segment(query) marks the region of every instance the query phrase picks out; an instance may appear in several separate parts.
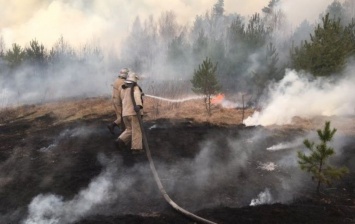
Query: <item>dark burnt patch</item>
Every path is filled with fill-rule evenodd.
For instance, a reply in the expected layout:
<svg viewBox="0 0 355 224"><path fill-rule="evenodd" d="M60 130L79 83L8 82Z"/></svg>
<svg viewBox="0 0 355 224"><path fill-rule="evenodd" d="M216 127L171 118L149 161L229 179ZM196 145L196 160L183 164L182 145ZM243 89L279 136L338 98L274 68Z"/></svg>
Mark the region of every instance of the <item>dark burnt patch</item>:
<svg viewBox="0 0 355 224"><path fill-rule="evenodd" d="M275 161L288 154L290 149L277 152L266 152L266 148L281 141L291 141L305 133L301 130L269 130L260 126L246 127L239 125L222 127L205 123L196 123L191 119L173 120L161 119L144 123L149 145L157 170L168 193L177 204L203 217L219 223L353 223L355 219L354 214L354 171L355 145L350 135L341 155L333 161L337 164L342 164L349 167L351 173L340 182L336 182L333 187L325 188L321 196L314 194L315 187L309 177L309 186L292 193L295 198L286 204L276 204L249 206L250 200L267 187L274 196L279 196L276 188L283 184L279 177L293 179L293 170L281 169L271 172L259 168L261 162ZM34 197L41 194L52 194L61 196L65 200L71 200L82 190L87 188L91 181L102 173L106 169L98 158L102 154L118 170L112 180L118 180L133 174L141 175L134 181L130 190L115 201L96 209L97 214L88 214L83 220L79 220L75 223L193 223L195 222L174 211L164 200L157 188L149 169L149 164L145 158L137 159L128 153L117 150L113 142L120 132L116 129L115 137L109 133L106 126L112 119L111 115L95 117L86 117L69 123L59 123L51 113L33 120L20 119L0 126L0 217L4 223L19 223L27 216L28 206ZM233 163L235 155L242 157L243 150L247 150L252 147L241 168L207 176L208 184L200 185L193 166L188 169L184 166L197 163L205 169L215 166L221 166ZM255 141L249 137L256 133L265 136L262 140ZM203 153L210 153L214 161L204 161ZM231 142L241 151L236 154L230 146Z"/></svg>

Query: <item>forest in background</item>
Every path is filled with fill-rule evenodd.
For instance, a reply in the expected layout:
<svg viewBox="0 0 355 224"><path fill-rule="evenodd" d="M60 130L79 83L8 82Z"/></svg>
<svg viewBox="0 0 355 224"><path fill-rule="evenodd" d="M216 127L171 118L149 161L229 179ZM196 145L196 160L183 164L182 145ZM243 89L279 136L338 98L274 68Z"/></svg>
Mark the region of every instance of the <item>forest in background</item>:
<svg viewBox="0 0 355 224"><path fill-rule="evenodd" d="M159 80L186 84L192 77L195 70L207 56L217 67L217 78L222 87L221 91L225 93L245 92L254 96L255 101L262 96L268 85L283 78L286 68L303 71L311 77L334 77L341 76L343 70L354 54L355 44L355 0L335 1L320 15L318 23L311 23L305 19L295 30L290 29L286 15L279 6L283 0L272 0L261 11L245 17L235 13L226 15L223 0L219 0L203 15L197 15L192 26L178 24L174 11L162 12L158 17L152 16L143 20L138 15L132 25L127 38L122 42L121 52L110 52L100 47L100 43L83 43L83 47L75 48L62 37L50 48L46 48L36 37L24 46L14 43L5 43L0 36L0 106L8 105L16 98L19 102L39 102L66 97L96 96L109 93L109 84L121 68L128 67L142 76L149 85L148 91L158 89L153 85Z"/></svg>

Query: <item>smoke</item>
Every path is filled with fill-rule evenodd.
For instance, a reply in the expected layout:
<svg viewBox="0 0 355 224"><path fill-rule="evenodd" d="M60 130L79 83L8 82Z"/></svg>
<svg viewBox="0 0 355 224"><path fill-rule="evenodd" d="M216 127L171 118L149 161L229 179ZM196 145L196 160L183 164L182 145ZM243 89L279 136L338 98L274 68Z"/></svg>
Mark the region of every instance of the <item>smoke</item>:
<svg viewBox="0 0 355 224"><path fill-rule="evenodd" d="M24 65L20 67L12 74L8 76L3 75L0 82L2 89L0 92L0 107L11 106L21 104L27 104L42 103L50 101L76 97L87 97L107 95L111 93L110 83L115 79L115 75L109 72L105 68L105 63L102 61L94 59L86 58L86 62L82 63L65 61L59 63L57 67L49 67L45 69L35 65L32 66Z"/></svg>
<svg viewBox="0 0 355 224"><path fill-rule="evenodd" d="M260 170L258 161L263 161L263 154L268 153L262 145L270 136L268 132L262 129L257 131L243 132L237 139L229 138L221 152L221 140L225 141L225 136L214 136L213 140L202 141L200 145L201 151L192 159L183 158L178 161L167 163L161 160L155 160L159 175L168 194L175 199L178 204L186 209L194 211L199 209L223 205L228 206L243 206L248 205L255 195L267 186L253 185L253 183L273 182L275 179L274 175L281 175L273 170ZM22 224L61 223L65 224L74 223L84 218L97 215L126 214L144 212L148 209L156 211L167 206L160 194L150 173L148 164L142 164L138 163L131 167L125 168L121 157L109 158L100 154L97 159L103 167L101 173L90 181L87 187L81 190L72 197L68 198L55 194L37 194L28 206L28 213ZM61 144L62 140L69 138L88 137L86 130L74 128L75 129L63 131L57 141L57 145ZM232 199L225 199L231 195L221 195L214 192L221 192L222 187L234 187L236 192ZM267 203L272 197L267 197L260 201L254 203ZM271 188L276 191L278 182ZM248 142L244 139L253 139ZM41 151L46 154L49 151ZM260 172L264 173L260 177Z"/></svg>
<svg viewBox="0 0 355 224"><path fill-rule="evenodd" d="M298 146L301 144L297 143L281 143L274 145L267 148L267 150L271 151L275 151L285 149L292 148L296 146Z"/></svg>
<svg viewBox="0 0 355 224"><path fill-rule="evenodd" d="M122 49L123 42L127 37L137 16L143 21L147 19L152 14L156 20L163 12L172 10L176 15L177 22L183 26L191 26L198 15L204 15L206 11L210 11L217 1L212 0L202 1L175 0L168 3L164 2L156 2L148 0L143 1L100 1L96 0L90 1L84 1L78 0L72 1L50 0L52 1L38 0L31 0L24 3L17 0L15 1L7 2L1 10L2 19L0 21L0 34L9 48L12 43L17 43L23 46L36 38L48 48L52 47L61 35L72 45L76 48L83 46L86 43L94 43L104 49L106 53L113 52L117 55ZM284 28L291 32L289 28L293 31L302 21L307 20L313 23L333 0L307 2L309 1L302 0L295 3L288 1L280 1L278 8L283 11L291 25L286 25ZM237 13L243 16L247 17L257 12L260 13L262 8L268 5L269 0L257 1L239 1L225 0L225 14L232 14ZM155 70L159 70L163 71L165 70L156 65ZM307 12L304 12L304 8L308 8Z"/></svg>
<svg viewBox="0 0 355 224"><path fill-rule="evenodd" d="M32 0L25 3L17 0L3 4L0 35L8 47L14 42L26 47L30 40L36 39L48 49L54 46L61 36L75 49L82 49L89 44L104 50L105 61L94 60L81 64L64 63L50 71L46 71L41 75L35 75L38 68L28 67L19 69L15 74L15 80L0 79L0 106L28 103L36 103L71 97L86 97L109 94L111 90L109 84L113 81L115 72L122 66L139 65L133 69L143 71L155 78L163 78L170 79L175 76L181 78L190 79L194 69L199 61L194 61L184 48L178 49L172 64L166 63L166 46L156 39L151 43L149 38L134 32L134 19L139 16L142 28L156 32L159 25L156 20L162 13L170 10L174 11L179 28L176 36L183 35L188 36L188 32L193 24L197 15L204 15L206 11L211 10L216 1L201 1L175 0L168 3L164 2L144 1L90 1ZM225 0L225 13L228 17L217 30L225 30L233 16L237 13L246 17L256 12L260 12L263 7L268 5L269 0L257 1L239 1ZM291 23L299 24L299 19L308 19L312 17L318 17L330 1L318 1L312 2L312 8L306 12L310 14L304 17L304 10L295 10L298 6L307 4L307 8L310 8L308 2L303 0L297 3L297 7L288 1L281 1L279 8L285 12ZM191 45L194 41L187 37L187 43L183 42L178 46ZM242 73L249 73L256 69L252 65ZM227 107L239 106L233 102L225 102ZM128 39L136 39L139 43L133 42L132 46L128 44ZM284 49L279 55L285 55L290 49ZM208 51L219 51L212 48ZM155 42L159 42L159 46L155 46ZM151 21L149 15L154 15ZM214 60L219 61L218 57Z"/></svg>
<svg viewBox="0 0 355 224"><path fill-rule="evenodd" d="M106 167L98 177L94 178L87 188L82 190L71 200L66 201L60 196L51 194L45 195L41 194L35 197L30 204L28 217L22 222L25 224L44 224L51 223L49 224L64 223L72 223L89 214L93 214L96 208L104 203L109 203L113 201L117 198L117 194L114 193L114 175L116 172L117 166L116 168L112 165L108 164L104 164ZM123 186L121 184L122 190L129 188L130 184L126 182ZM105 160L103 157L101 160Z"/></svg>
<svg viewBox="0 0 355 224"><path fill-rule="evenodd" d="M31 39L36 38L47 46L52 46L59 36L63 35L69 42L76 46L80 46L83 42L94 39L98 39L103 46L107 49L115 45L114 49L118 50L120 45L120 41L127 36L128 31L136 16L146 18L150 15L159 15L164 11L174 10L178 16L178 21L183 24L191 23L195 18L196 14L203 14L212 8L212 6L216 1L211 0L207 1L196 1L176 0L168 2L157 2L148 0L140 1L135 0L133 1L100 1L96 0L90 1L82 1L78 0L72 1L50 0L52 1L40 0L30 0L25 3L19 0L8 2L3 4L1 11L2 18L0 23L1 33L4 37L6 43L18 43L23 44L28 43ZM251 4L227 0L225 3L226 8L237 9L243 13L247 14L260 10L263 5L267 4L267 0Z"/></svg>
<svg viewBox="0 0 355 224"><path fill-rule="evenodd" d="M177 165L171 166L165 166L159 169L159 174L163 173L162 177L170 176L174 176L173 180L170 180L166 190L177 198L184 198L189 197L194 198L194 202L188 203L188 206L195 210L208 207L221 206L249 206L252 199L253 205L264 203L271 203L272 201L289 202L297 191L307 184L308 180L299 168L297 163L296 148L278 153L266 150L266 144L273 136L269 131L262 129L250 131L244 130L237 138L228 137L226 143L225 136L212 135L213 137L200 143L201 150L192 161L186 160L177 162ZM217 194L222 188L228 188L228 193L232 187L236 192L231 195L223 195ZM270 189L275 195L271 197L270 191L264 188ZM295 161L291 163L284 163L291 159ZM253 198L261 191L258 199ZM210 196L206 198L206 193ZM292 172L292 176L288 175Z"/></svg>
<svg viewBox="0 0 355 224"><path fill-rule="evenodd" d="M144 197L148 198L153 201L162 201L158 192L150 193L152 189L156 189L153 180L150 176L148 166L138 164L127 169L121 169L126 168L122 157L115 155L109 157L101 153L97 154L97 165L89 164L92 157L96 157L97 151L91 152L90 146L82 147L83 142L87 142L94 136L104 134L99 131L87 126L63 130L47 147L42 148L30 145L14 149L10 157L0 164L0 183L1 191L24 182L31 185L31 189L23 190L14 196L10 196L5 199L17 205L18 211L7 210L7 214L0 214L0 220L5 223L10 222L28 224L61 223L66 224L75 222L91 215L119 213L139 213L147 202ZM56 194L44 189L50 189L56 192L55 182L59 181L61 192L68 192L63 185L63 177L69 168L89 165L93 168L99 164L102 168L101 173L95 177L85 186L72 196ZM27 214L24 210L22 194L35 195L29 204ZM81 181L91 175L91 170L75 177L75 183L80 185ZM47 142L47 134L40 141ZM72 150L76 151L68 156L67 152ZM70 186L71 191L79 186ZM73 148L68 148L68 143L72 146L75 141ZM27 138L26 145L31 143ZM37 176L37 172L41 172L41 176ZM67 187L74 183L66 183ZM45 170L38 167L47 167ZM83 157L86 162L82 163Z"/></svg>
<svg viewBox="0 0 355 224"><path fill-rule="evenodd" d="M291 141L278 143L274 145L267 147L266 150L271 151L276 151L290 149L302 146L303 144L304 136L300 137L298 137ZM313 138L314 136L314 135L310 133L308 136Z"/></svg>
<svg viewBox="0 0 355 224"><path fill-rule="evenodd" d="M230 135L226 138L226 132L222 133L218 130L210 133L199 143L200 149L190 149L199 151L194 157L181 157L176 160L159 159L154 157L155 164L163 185L170 196L182 207L193 212L200 209L221 206L237 207L276 202L288 202L293 199L295 193L311 180L298 168L296 150L301 150L302 147L276 151L267 150L268 142L284 142L286 146L290 143L299 142L301 138L309 138L312 142L317 136L306 133L306 137L302 136L296 136L287 143L281 136L275 139L275 132L262 128L242 129L237 135ZM99 215L103 216L148 213L153 211L157 212L164 209L168 206L163 199L154 182L148 163L136 163L128 168L124 164L124 158L118 155L109 157L99 154L98 159L99 163L102 167L102 171L74 195L68 197L53 193L37 193L42 191L36 191L35 195L27 207L28 209L26 216L22 220L22 224L47 223L73 223L91 216ZM40 155L33 155L27 160L28 164L23 161L25 152L32 151L28 149L21 150L11 157L12 163L6 162L12 178L21 176L31 168L30 161L36 156L38 161L42 154L52 162L54 155L71 149L62 149L67 146L66 140L71 143L80 141L80 146L102 132L88 127L82 127L63 130L56 139L48 145L47 150L38 150ZM57 164L55 169L44 177L36 177L40 179L37 186L41 186L50 175L59 176L65 171L60 168L64 164ZM8 221L17 214L9 212L1 217ZM335 137L334 146L340 147L344 139ZM75 164L76 163L66 156L61 163ZM88 147L81 147L86 159L89 152ZM13 172L20 168L14 166L21 159L21 171ZM5 172L2 164L1 169L2 176ZM0 179L3 183L9 176ZM75 150L79 150L75 144Z"/></svg>
<svg viewBox="0 0 355 224"><path fill-rule="evenodd" d="M269 162L263 163L259 162L259 164L258 168L262 169L263 170L270 171L274 171L277 167L277 165L273 162Z"/></svg>
<svg viewBox="0 0 355 224"><path fill-rule="evenodd" d="M292 70L287 70L285 76L281 81L270 87L268 97L268 99L263 107L262 111L258 111L244 121L246 125L270 125L275 124L279 125L284 124L290 124L293 117L298 116L304 118L311 118L317 116L336 116L353 115L355 112L354 104L355 100L354 87L354 76L348 75L334 83L326 79L321 78L311 79L305 75Z"/></svg>
<svg viewBox="0 0 355 224"><path fill-rule="evenodd" d="M333 0L317 0L313 1L301 0L299 1L281 1L280 4L280 8L284 11L287 16L288 19L294 28L296 28L302 21L307 20L313 23L317 22L319 19L319 15L326 10L327 6L333 2ZM338 2L342 2L344 1L340 1Z"/></svg>
<svg viewBox="0 0 355 224"><path fill-rule="evenodd" d="M264 191L260 193L259 194L257 198L251 200L250 206L254 206L263 204L267 204L271 203L273 199L272 200L272 196L269 189L267 188L266 187L265 191Z"/></svg>
<svg viewBox="0 0 355 224"><path fill-rule="evenodd" d="M216 0L204 1L173 0L168 3L151 1L147 0L143 1L100 1L96 0L92 1L79 1L81 0L70 1L50 0L52 1L39 0L21 1L18 0L4 3L1 12L2 18L0 24L2 28L1 33L4 37L7 43L17 43L24 44L33 38L37 38L47 46L52 46L59 36L63 35L71 43L77 46L81 45L83 41L87 41L93 38L101 40L101 44L109 46L113 43L117 46L121 39L125 37L130 26L133 22L136 16L146 18L150 15L158 15L164 11L173 10L177 12L179 22L183 24L192 23L196 15L200 15L211 9ZM311 1L313 2L302 0L297 2L287 1L281 1L281 7L295 26L306 19L312 22L320 15L333 0ZM250 15L255 12L260 12L262 8L268 4L269 0L257 1L238 1L226 0L225 5L226 13L232 13L237 12L243 15Z"/></svg>

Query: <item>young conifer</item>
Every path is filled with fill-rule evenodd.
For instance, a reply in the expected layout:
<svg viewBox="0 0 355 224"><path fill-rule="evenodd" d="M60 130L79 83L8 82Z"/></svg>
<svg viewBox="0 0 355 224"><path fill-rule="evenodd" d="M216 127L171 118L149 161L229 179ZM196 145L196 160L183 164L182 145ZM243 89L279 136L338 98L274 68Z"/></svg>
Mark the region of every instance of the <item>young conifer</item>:
<svg viewBox="0 0 355 224"><path fill-rule="evenodd" d="M211 115L211 96L215 94L220 90L220 86L216 77L217 64L214 65L209 58L206 58L203 62L203 63L199 65L199 69L195 70L193 78L191 82L193 86L192 91L198 94L203 94L204 96L206 110L209 116Z"/></svg>
<svg viewBox="0 0 355 224"><path fill-rule="evenodd" d="M334 149L326 144L331 141L337 129L330 129L330 123L331 122L327 121L323 130L317 130L318 135L320 140L319 144L315 145L315 142L308 141L308 139L304 140L304 145L312 152L307 155L299 150L298 155L299 160L298 161L301 169L306 171L312 174L312 180L315 180L317 182L317 186L316 190L318 194L322 183L330 185L334 179L338 179L342 178L345 174L349 172L347 168L343 167L338 168L328 164L327 161L331 156L335 154Z"/></svg>

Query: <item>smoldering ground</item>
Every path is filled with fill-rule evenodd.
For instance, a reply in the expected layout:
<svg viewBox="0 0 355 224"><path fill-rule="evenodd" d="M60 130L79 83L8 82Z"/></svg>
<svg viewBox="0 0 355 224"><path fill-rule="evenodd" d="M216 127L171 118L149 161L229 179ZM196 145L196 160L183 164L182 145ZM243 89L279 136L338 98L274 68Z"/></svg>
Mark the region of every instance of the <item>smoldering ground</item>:
<svg viewBox="0 0 355 224"><path fill-rule="evenodd" d="M147 162L143 161L130 163L125 156L114 148L111 137L102 122L91 124L74 124L70 126L39 131L25 137L12 149L12 153L2 157L3 161L0 168L2 201L1 206L1 218L4 222L41 223L73 223L97 215L110 216L120 214L150 214L164 211L170 207L163 199L155 183ZM224 206L239 207L260 203L291 202L301 190L313 190L310 177L298 169L295 152L303 147L295 147L277 151L268 151L268 147L284 142L296 142L303 137L313 138L302 132L287 133L276 133L263 128L236 129L212 127L207 128L203 125L174 127L169 124L147 123L146 127L150 147L159 175L166 190L173 200L182 207L191 211ZM261 164L274 164L273 169L268 169ZM345 144L343 150L347 148L349 144Z"/></svg>

